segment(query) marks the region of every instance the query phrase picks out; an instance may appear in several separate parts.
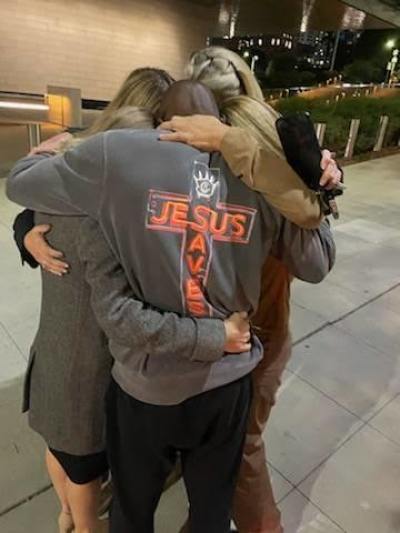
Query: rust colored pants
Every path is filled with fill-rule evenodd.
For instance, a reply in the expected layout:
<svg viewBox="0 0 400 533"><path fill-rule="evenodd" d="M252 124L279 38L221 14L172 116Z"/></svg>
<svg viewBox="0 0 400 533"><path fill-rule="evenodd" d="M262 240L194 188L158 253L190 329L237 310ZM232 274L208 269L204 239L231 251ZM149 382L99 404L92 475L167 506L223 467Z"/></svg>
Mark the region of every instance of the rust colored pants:
<svg viewBox="0 0 400 533"><path fill-rule="evenodd" d="M262 436L269 418L270 413L275 401L276 394L281 382L281 377L291 353L291 340L289 336L279 341L273 341L267 349L263 360L253 373L254 390L245 443L244 453L235 495L233 513L235 523L240 533L281 533L281 518L274 497L266 461L265 445Z"/></svg>
<svg viewBox="0 0 400 533"><path fill-rule="evenodd" d="M281 380L282 374L291 355L291 338L289 333L290 295L290 286L292 278L285 266L271 255L266 261L263 269L261 281L261 291L258 311L252 320L252 324L264 347L264 358L253 372L253 397L250 412L243 456L234 502L233 515L236 526L240 533L282 533L281 518L274 497L266 462L265 447L262 436L269 418ZM181 533L189 533L187 524L182 528Z"/></svg>

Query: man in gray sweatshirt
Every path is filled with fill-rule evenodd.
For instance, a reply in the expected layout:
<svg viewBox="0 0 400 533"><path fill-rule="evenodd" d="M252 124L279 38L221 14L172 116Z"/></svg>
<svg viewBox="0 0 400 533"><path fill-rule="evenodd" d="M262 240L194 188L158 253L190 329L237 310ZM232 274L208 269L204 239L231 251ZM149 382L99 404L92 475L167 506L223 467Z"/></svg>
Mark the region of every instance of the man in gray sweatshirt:
<svg viewBox="0 0 400 533"><path fill-rule="evenodd" d="M181 144L159 142L158 132L123 130L96 135L63 155L52 157L41 155L25 158L14 167L7 184L8 198L35 210L66 215L86 214L98 222L110 246L122 265L135 296L154 308L194 317L223 318L236 311L254 312L259 298L260 274L266 255L272 251L284 261L294 276L315 283L321 281L333 266L335 249L328 225L324 222L318 230L302 230L285 220L257 194L251 191L234 176L218 152L210 155ZM113 381L108 398L108 444L116 492L111 527L113 533L152 533L154 512L166 477L175 461L177 450L181 453L185 481L190 501L190 527L192 533L226 533L229 529L230 510L235 478L239 464L250 396L250 374L262 356L260 344L254 336L251 351L238 355L224 355L224 330L215 322L214 333L208 329L208 343L201 352L187 353L182 347L181 339L169 339L170 349L168 356L146 347L134 350L118 341L110 343L114 358ZM92 268L90 283L97 289L97 315L103 324L121 318L114 306L124 309L121 300L110 302L102 293L96 268ZM101 268L105 261L104 248L89 220L87 247L92 249Z"/></svg>

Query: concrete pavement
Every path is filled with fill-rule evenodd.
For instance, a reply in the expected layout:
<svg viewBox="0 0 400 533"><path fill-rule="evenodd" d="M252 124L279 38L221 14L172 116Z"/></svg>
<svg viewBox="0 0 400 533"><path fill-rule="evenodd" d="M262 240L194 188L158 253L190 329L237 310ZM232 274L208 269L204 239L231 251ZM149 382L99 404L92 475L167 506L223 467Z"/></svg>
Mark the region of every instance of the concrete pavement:
<svg viewBox="0 0 400 533"><path fill-rule="evenodd" d="M347 192L341 203L342 218L335 224L338 253L337 265L326 281L316 287L299 282L294 283L292 322L295 342L294 355L285 373L283 385L266 436L269 462L287 533L398 533L400 529L400 179L400 155L350 166L346 170ZM11 238L10 225L18 209L4 199L4 181L0 181L0 362L0 532L5 533L54 533L57 505L53 492L49 490L42 457L43 445L38 437L27 429L25 419L19 414L21 375L26 364L27 350L36 326L40 293L38 273L21 267ZM164 497L158 514L157 533L175 533L186 511L185 494L179 484Z"/></svg>

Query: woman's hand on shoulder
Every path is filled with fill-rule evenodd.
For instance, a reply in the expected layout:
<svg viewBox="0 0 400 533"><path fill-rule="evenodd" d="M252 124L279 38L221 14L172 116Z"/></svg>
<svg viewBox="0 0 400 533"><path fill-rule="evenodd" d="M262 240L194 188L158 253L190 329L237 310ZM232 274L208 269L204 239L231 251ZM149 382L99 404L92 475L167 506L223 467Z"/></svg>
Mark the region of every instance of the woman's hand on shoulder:
<svg viewBox="0 0 400 533"><path fill-rule="evenodd" d="M24 245L25 247L43 269L57 276L62 276L68 272L69 266L63 259L63 253L52 248L46 241L45 236L51 229L51 225L37 225L26 234L24 238Z"/></svg>
<svg viewBox="0 0 400 533"><path fill-rule="evenodd" d="M185 143L201 150L211 152L220 151L223 139L225 135L230 128L215 117L204 115L194 115L185 117L175 116L169 121L164 122L159 126L163 130L170 130L170 133L161 133L159 138L163 141L172 141Z"/></svg>
<svg viewBox="0 0 400 533"><path fill-rule="evenodd" d="M63 132L44 141L36 147L31 150L28 155L35 155L43 153L56 154L62 145L72 138L71 134L67 132Z"/></svg>

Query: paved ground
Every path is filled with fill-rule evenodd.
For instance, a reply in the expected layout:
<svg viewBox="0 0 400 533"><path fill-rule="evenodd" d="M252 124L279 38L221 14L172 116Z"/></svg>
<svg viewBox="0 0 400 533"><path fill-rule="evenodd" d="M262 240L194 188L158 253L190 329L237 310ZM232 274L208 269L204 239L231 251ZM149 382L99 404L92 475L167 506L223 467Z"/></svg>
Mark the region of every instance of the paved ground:
<svg viewBox="0 0 400 533"><path fill-rule="evenodd" d="M347 168L348 191L342 202L342 218L336 225L338 260L335 270L323 284L315 287L296 282L293 291L293 324L295 348L266 437L270 466L287 533L398 533L400 528L400 297L400 155ZM20 378L37 320L39 289L37 273L21 268L11 240L9 226L17 209L3 199L4 182L0 182L0 357L0 532L5 533L52 533L56 531L53 517L57 507L43 468L41 440L27 430L25 419L19 415ZM179 486L166 495L159 510L157 533L175 533L185 513L185 502L183 488ZM29 503L17 504L33 494Z"/></svg>

